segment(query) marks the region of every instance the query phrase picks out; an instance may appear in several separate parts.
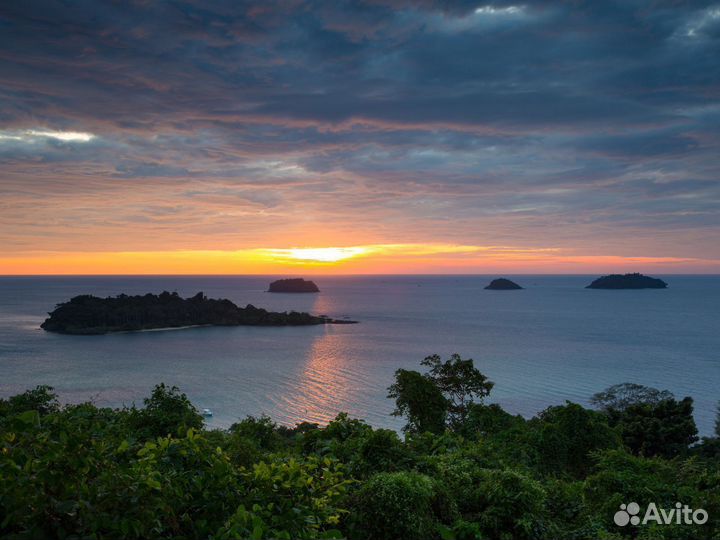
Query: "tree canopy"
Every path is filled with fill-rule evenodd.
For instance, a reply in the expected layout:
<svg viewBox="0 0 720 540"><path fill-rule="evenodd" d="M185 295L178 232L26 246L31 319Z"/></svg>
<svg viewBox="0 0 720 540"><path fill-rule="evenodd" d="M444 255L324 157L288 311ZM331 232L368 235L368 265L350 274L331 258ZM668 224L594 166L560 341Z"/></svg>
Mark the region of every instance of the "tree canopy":
<svg viewBox="0 0 720 540"><path fill-rule="evenodd" d="M433 358L429 374L399 369L391 393L409 425L404 438L342 413L326 425L279 426L268 417L246 417L225 430L207 429L192 402L177 388L160 383L141 405L109 410L90 403L60 406L52 387L42 386L0 401L0 537L18 539L52 538L143 539L300 539L399 540L689 540L720 537L720 471L716 436L693 445L692 400L665 399L612 408L619 416L569 403L550 407L528 420L481 401L490 387L469 362L439 363ZM632 501L673 509L676 501L709 511L709 523L646 528L617 526L612 519L620 504ZM450 422L451 392L460 390L466 398L454 402L467 408Z"/></svg>

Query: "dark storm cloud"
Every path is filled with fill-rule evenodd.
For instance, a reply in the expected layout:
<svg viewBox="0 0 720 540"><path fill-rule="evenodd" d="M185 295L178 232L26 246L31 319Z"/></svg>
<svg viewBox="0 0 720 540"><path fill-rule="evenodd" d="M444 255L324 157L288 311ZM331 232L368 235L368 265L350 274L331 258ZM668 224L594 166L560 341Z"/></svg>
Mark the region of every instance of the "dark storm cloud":
<svg viewBox="0 0 720 540"><path fill-rule="evenodd" d="M208 203L223 220L238 199L270 209L307 209L320 224L337 219L337 210L378 208L368 219L393 224L392 236L425 229L427 215L531 215L533 222L493 228L486 222L468 223L465 232L478 239L484 234L531 236L541 227L561 223L581 225L605 222L604 237L627 223L650 234L666 218L676 226L694 228L718 257L716 222L720 197L720 4L711 2L641 1L509 2L407 0L242 2L231 1L115 2L4 1L0 7L0 160L4 167L0 191L40 198L50 183L76 186L77 191L102 197L119 189L146 189L150 198L166 193L169 209ZM70 141L28 134L30 130L89 133L92 141ZM457 240L449 227L435 229L443 240Z"/></svg>

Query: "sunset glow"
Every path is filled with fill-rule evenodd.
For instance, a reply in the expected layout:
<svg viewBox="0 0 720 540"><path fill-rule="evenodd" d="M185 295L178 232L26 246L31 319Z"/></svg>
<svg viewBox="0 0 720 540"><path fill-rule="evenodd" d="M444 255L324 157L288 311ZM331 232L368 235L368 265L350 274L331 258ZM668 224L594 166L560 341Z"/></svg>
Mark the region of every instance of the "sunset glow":
<svg viewBox="0 0 720 540"><path fill-rule="evenodd" d="M272 256L276 256L279 261L285 261L289 260L315 262L318 263L333 263L370 253L372 250L368 247L348 247L344 248L330 247L324 248L304 248L282 249L275 249L265 250Z"/></svg>
<svg viewBox="0 0 720 540"><path fill-rule="evenodd" d="M0 274L10 275L55 274L81 275L92 274L284 274L302 271L315 274L452 273L456 274L505 272L514 273L587 273L645 269L669 273L682 269L710 273L720 270L720 260L689 258L586 255L555 248L537 248L440 244L375 244L359 246L319 248L262 248L230 251L220 250L178 250L172 251L38 253L15 257L0 257Z"/></svg>

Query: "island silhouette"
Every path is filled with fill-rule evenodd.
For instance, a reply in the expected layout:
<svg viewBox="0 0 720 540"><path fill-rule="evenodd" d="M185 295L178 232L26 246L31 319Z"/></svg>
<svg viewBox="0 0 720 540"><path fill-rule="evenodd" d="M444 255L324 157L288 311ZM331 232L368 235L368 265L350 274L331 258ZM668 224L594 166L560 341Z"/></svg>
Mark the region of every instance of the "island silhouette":
<svg viewBox="0 0 720 540"><path fill-rule="evenodd" d="M614 274L603 276L595 280L585 288L594 289L644 289L649 288L656 289L667 288L667 283L660 279L651 277L638 273L629 273L624 275L618 274Z"/></svg>
<svg viewBox="0 0 720 540"><path fill-rule="evenodd" d="M279 293L316 293L320 291L316 284L312 281L301 278L291 278L289 279L282 279L272 282L269 286L268 292Z"/></svg>
<svg viewBox="0 0 720 540"><path fill-rule="evenodd" d="M243 309L227 299L209 299L201 291L191 298L181 298L178 293L166 291L158 295L151 294L132 296L123 294L113 297L101 298L90 295L79 295L66 302L58 304L41 326L46 331L66 334L87 335L200 326L296 326L330 324L350 324L357 321L336 320L326 316L317 316L302 312L271 312L249 304Z"/></svg>
<svg viewBox="0 0 720 540"><path fill-rule="evenodd" d="M487 290L521 290L524 288L512 281L508 279L504 278L499 278L491 281L491 283L484 288Z"/></svg>

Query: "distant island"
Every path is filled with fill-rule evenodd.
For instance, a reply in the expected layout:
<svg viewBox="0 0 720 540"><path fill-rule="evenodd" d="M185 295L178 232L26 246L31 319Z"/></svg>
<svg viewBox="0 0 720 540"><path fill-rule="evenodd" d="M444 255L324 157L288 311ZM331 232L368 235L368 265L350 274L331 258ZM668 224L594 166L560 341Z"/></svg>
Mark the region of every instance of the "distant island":
<svg viewBox="0 0 720 540"><path fill-rule="evenodd" d="M656 289L667 288L667 283L660 279L647 276L637 273L632 273L628 274L614 274L603 276L595 280L585 288L594 289L644 289L649 288Z"/></svg>
<svg viewBox="0 0 720 540"><path fill-rule="evenodd" d="M484 288L487 290L519 290L524 289L516 283L508 279L502 278L492 280L490 284Z"/></svg>
<svg viewBox="0 0 720 540"><path fill-rule="evenodd" d="M291 279L282 279L272 282L269 287L268 292L279 293L316 293L320 291L316 284L312 281L299 278L293 278Z"/></svg>
<svg viewBox="0 0 720 540"><path fill-rule="evenodd" d="M67 334L88 335L198 326L293 326L331 324L349 324L357 321L335 320L325 316L316 316L301 312L271 312L249 304L243 309L227 299L209 299L201 292L190 298L184 299L175 292L171 293L166 291L158 295L151 294L132 296L122 294L115 297L100 298L92 295L76 296L67 302L58 304L41 326L46 331Z"/></svg>

